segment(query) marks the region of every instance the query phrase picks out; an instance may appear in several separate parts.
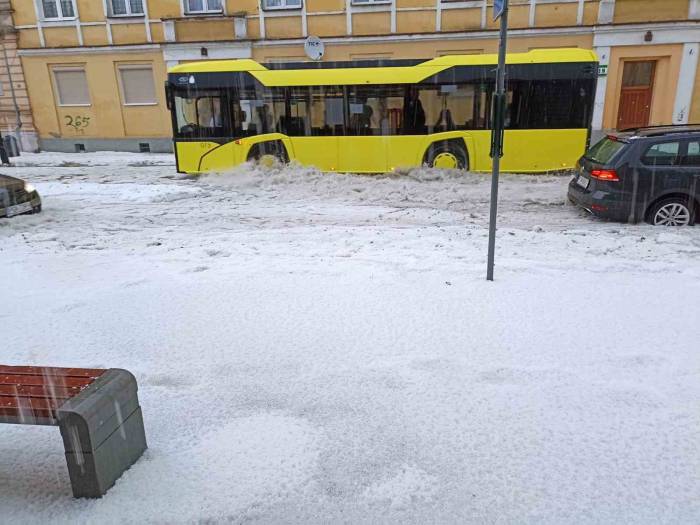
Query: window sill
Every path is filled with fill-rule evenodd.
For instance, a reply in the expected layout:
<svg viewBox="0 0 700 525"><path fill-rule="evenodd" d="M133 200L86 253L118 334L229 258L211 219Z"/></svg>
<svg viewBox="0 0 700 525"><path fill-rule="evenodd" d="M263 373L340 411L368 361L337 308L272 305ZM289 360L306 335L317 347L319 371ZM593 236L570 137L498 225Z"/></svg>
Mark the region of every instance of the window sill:
<svg viewBox="0 0 700 525"><path fill-rule="evenodd" d="M69 22L73 22L77 20L77 17L63 17L61 18L42 18L41 21L43 23L47 23L49 24L54 23Z"/></svg>
<svg viewBox="0 0 700 525"><path fill-rule="evenodd" d="M91 104L60 104L59 102L58 106L61 107L91 107Z"/></svg>
<svg viewBox="0 0 700 525"><path fill-rule="evenodd" d="M440 0L440 3L447 4L462 4L460 7L470 8L475 7L483 7L483 2L479 1L469 0Z"/></svg>
<svg viewBox="0 0 700 525"><path fill-rule="evenodd" d="M352 6L357 7L361 7L384 6L389 5L391 4L393 0L369 1L371 2L360 2L353 0L351 3Z"/></svg>
<svg viewBox="0 0 700 525"><path fill-rule="evenodd" d="M217 11L212 11L190 12L186 12L185 15L187 17L197 17L210 16L214 16L218 15L223 16L224 14L223 10L219 10Z"/></svg>
<svg viewBox="0 0 700 525"><path fill-rule="evenodd" d="M108 18L122 19L129 18L144 18L145 14L141 13L143 14L114 14L108 15Z"/></svg>
<svg viewBox="0 0 700 525"><path fill-rule="evenodd" d="M137 107L152 106L156 106L159 104L156 102L150 102L148 103L124 103L123 106L128 107Z"/></svg>
<svg viewBox="0 0 700 525"><path fill-rule="evenodd" d="M301 10L303 6L276 6L272 7L263 7L263 11L286 11Z"/></svg>

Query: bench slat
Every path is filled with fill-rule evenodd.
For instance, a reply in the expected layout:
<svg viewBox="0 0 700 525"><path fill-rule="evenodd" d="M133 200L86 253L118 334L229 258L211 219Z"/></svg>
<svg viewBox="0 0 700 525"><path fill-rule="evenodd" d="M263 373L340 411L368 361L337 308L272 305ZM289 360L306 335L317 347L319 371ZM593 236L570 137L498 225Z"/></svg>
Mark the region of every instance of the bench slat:
<svg viewBox="0 0 700 525"><path fill-rule="evenodd" d="M0 385L14 385L43 386L49 384L57 386L70 387L84 387L93 382L94 378L76 377L54 376L47 377L40 375L13 375L8 374L4 375L0 374Z"/></svg>
<svg viewBox="0 0 700 525"><path fill-rule="evenodd" d="M0 416L35 418L56 418L55 412L58 404L53 399L21 398L6 396L0 396Z"/></svg>
<svg viewBox="0 0 700 525"><path fill-rule="evenodd" d="M18 385L11 384L7 385L0 384L0 396L30 397L43 398L48 398L67 399L78 394L82 389L78 387L44 386Z"/></svg>
<svg viewBox="0 0 700 525"><path fill-rule="evenodd" d="M96 378L102 375L106 371L103 369L92 369L72 368L50 367L16 366L0 365L0 375L6 374L17 375L27 375L60 376L73 377Z"/></svg>

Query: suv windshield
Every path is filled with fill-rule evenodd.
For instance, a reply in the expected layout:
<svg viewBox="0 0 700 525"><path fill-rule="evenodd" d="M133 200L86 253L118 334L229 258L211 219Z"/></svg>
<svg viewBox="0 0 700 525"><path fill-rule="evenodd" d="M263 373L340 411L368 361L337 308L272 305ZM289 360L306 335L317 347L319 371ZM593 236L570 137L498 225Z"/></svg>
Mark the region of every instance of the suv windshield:
<svg viewBox="0 0 700 525"><path fill-rule="evenodd" d="M628 143L621 142L614 140L609 137L606 137L597 143L588 150L584 156L585 158L597 163L606 164Z"/></svg>

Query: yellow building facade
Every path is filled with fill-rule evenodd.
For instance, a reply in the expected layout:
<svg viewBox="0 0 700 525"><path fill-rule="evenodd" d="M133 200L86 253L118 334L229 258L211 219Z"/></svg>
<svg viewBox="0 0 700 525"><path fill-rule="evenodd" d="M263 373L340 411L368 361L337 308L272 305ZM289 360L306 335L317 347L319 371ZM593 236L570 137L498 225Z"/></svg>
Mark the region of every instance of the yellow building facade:
<svg viewBox="0 0 700 525"><path fill-rule="evenodd" d="M492 19L491 0L11 0L12 16L38 144L42 149L68 151L105 149L171 151L171 126L163 89L168 67L195 60L250 58L263 63L307 61L303 44L310 35L319 37L326 47L322 61L347 61L372 59L431 58L447 54L496 53L498 42L497 24ZM700 0L511 0L508 51L516 52L539 48L579 47L596 51L601 64L593 123L595 131L633 125L699 122L700 118L700 79L696 62L700 48Z"/></svg>
<svg viewBox="0 0 700 525"><path fill-rule="evenodd" d="M0 131L10 153L16 152L20 150L34 150L38 148L37 133L34 127L26 84L20 57L18 55L18 33L13 24L10 0L0 0Z"/></svg>

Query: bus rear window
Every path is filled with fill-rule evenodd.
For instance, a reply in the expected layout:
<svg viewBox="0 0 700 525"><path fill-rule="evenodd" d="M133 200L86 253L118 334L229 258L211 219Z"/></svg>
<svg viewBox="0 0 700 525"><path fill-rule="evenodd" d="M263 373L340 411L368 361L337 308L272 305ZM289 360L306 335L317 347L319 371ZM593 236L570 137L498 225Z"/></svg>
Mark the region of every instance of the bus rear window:
<svg viewBox="0 0 700 525"><path fill-rule="evenodd" d="M627 143L614 140L609 137L605 137L589 149L584 156L587 159L600 164L607 164L615 157L617 153L625 147Z"/></svg>

